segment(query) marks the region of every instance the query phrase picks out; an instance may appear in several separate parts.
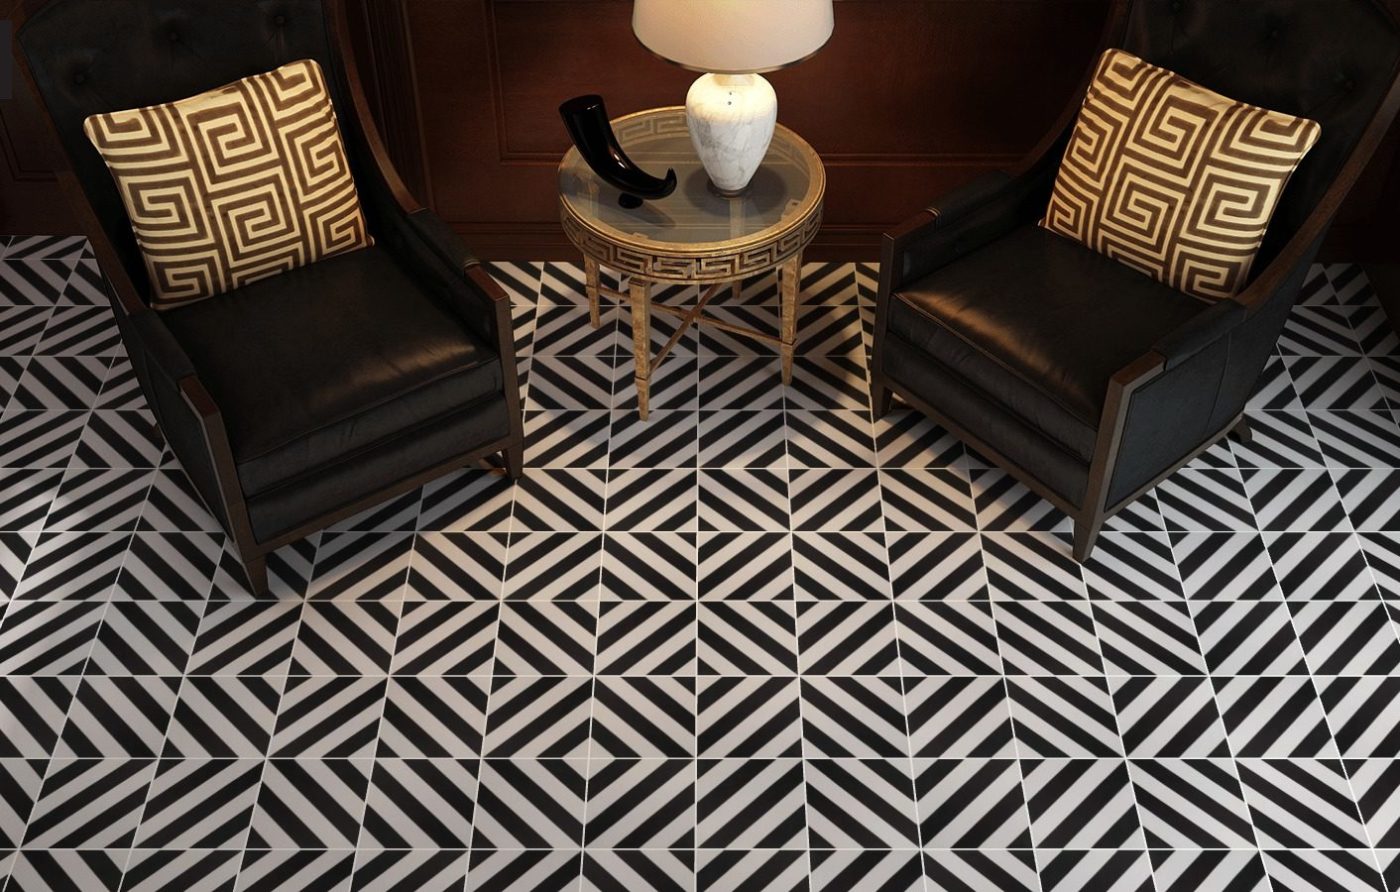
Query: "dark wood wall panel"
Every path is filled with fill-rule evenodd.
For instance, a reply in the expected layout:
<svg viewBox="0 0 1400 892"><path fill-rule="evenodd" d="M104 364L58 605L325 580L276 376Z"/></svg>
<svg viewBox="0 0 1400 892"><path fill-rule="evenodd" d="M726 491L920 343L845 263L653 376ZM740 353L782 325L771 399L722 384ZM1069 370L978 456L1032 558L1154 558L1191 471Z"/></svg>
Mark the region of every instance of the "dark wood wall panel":
<svg viewBox="0 0 1400 892"><path fill-rule="evenodd" d="M568 143L555 109L568 96L591 91L604 95L613 114L682 101L693 74L656 59L638 45L630 30L631 0L345 0L354 32L354 47L372 104L406 182L488 258L561 258L573 255L557 224L554 167ZM801 66L770 75L779 94L780 119L806 137L823 156L829 171L826 223L815 253L826 257L874 258L880 233L955 185L1015 160L1040 137L1088 68L1107 13L1108 0L837 0L837 30L827 47ZM0 232L60 231L73 228L50 172L49 147L26 94L0 104ZM1397 127L1339 218L1328 252L1332 257L1362 258L1392 254L1400 236L1400 131ZM17 15L21 0L0 0Z"/></svg>

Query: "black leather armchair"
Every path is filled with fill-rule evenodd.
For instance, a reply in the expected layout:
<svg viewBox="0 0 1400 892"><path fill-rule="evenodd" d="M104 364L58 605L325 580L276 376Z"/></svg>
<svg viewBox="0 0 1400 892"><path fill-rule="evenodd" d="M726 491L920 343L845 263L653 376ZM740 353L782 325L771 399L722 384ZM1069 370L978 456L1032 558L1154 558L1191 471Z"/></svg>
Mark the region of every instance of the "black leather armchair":
<svg viewBox="0 0 1400 892"><path fill-rule="evenodd" d="M1104 520L1231 431L1249 436L1243 413L1331 220L1384 134L1400 104L1400 29L1382 0L1116 0L1102 45L1119 47L1233 98L1320 121L1322 136L1281 198L1249 285L1234 298L1208 306L1039 227L1089 76L1046 138L1016 170L985 176L943 198L884 237L872 363L872 404L882 416L896 394L938 421L1075 519L1075 558L1087 559Z"/></svg>
<svg viewBox="0 0 1400 892"><path fill-rule="evenodd" d="M253 590L267 590L266 555L273 549L453 469L499 453L510 476L521 473L523 445L508 297L443 222L411 198L387 159L349 56L345 21L335 0L248 0L52 0L30 16L17 33L28 75L70 165L60 175L104 271L122 339L159 426L195 487L234 539ZM186 307L157 313L146 307L147 275L113 180L80 129L87 115L179 99L304 57L318 60L326 74L375 246L330 258Z"/></svg>

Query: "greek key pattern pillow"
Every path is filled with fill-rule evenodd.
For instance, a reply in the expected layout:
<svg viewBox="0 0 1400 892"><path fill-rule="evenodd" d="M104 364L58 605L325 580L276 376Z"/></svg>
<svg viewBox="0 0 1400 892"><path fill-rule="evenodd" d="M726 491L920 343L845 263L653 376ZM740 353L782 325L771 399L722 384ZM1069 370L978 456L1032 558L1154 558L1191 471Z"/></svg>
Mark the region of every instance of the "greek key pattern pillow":
<svg viewBox="0 0 1400 892"><path fill-rule="evenodd" d="M304 59L177 102L91 116L84 123L87 136L105 160L117 184L150 275L152 306L163 309L212 296L318 260L371 244L332 103L319 64Z"/></svg>
<svg viewBox="0 0 1400 892"><path fill-rule="evenodd" d="M1278 201L1291 175L1321 134L1317 123L1229 99L1125 52L1109 49L1099 62L1057 177L1049 207L1041 225L1197 298L1216 300L1233 296L1243 287Z"/></svg>

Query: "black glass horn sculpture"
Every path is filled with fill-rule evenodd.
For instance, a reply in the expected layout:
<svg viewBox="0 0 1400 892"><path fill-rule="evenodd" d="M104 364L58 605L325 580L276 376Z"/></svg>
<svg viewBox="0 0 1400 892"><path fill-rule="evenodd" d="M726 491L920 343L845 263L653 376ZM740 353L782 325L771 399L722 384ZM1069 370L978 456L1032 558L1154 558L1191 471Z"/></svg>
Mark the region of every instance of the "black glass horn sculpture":
<svg viewBox="0 0 1400 892"><path fill-rule="evenodd" d="M601 179L622 191L618 204L626 208L638 208L644 199L659 199L670 195L676 188L677 178L674 170L668 169L664 178L655 177L638 168L627 156L618 143L612 128L601 95L591 94L572 98L561 104L559 111L570 136L585 162Z"/></svg>

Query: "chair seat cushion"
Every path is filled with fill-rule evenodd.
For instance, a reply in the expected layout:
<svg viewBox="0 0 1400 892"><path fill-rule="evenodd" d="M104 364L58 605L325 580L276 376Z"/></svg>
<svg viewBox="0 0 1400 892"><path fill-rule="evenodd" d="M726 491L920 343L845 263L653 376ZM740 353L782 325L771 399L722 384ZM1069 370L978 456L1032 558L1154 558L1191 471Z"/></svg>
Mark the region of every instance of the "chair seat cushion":
<svg viewBox="0 0 1400 892"><path fill-rule="evenodd" d="M890 331L937 359L972 385L1088 462L1091 458L1111 375L1150 349L1157 340L1208 306L1067 239L1030 224L912 283L893 296L889 313Z"/></svg>
<svg viewBox="0 0 1400 892"><path fill-rule="evenodd" d="M437 305L382 248L370 248L328 259L162 314L221 411L244 490L250 496L364 449L388 437L501 392L502 378L498 355L474 339L450 313Z"/></svg>

